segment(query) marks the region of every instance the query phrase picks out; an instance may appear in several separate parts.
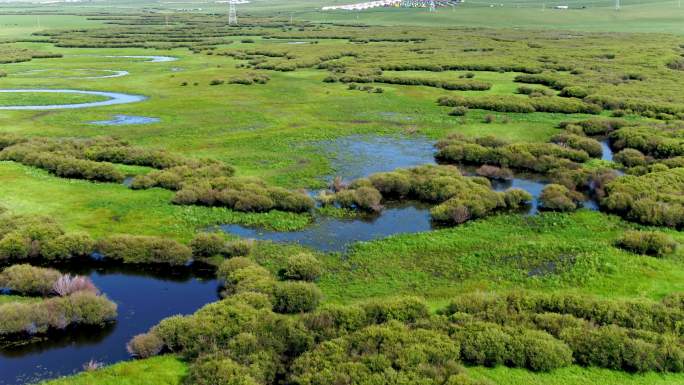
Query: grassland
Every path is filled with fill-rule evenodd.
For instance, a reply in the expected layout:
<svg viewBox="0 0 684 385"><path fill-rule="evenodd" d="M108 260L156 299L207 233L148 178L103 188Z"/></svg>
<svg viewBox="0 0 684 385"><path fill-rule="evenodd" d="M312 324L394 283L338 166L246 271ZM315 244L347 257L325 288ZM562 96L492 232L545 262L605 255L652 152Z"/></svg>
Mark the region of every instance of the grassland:
<svg viewBox="0 0 684 385"><path fill-rule="evenodd" d="M96 102L107 100L107 97L97 95L77 94L72 94L66 93L62 94L54 93L23 92L21 93L0 93L0 103L4 106L12 106L35 105L39 106L63 104L74 104Z"/></svg>
<svg viewBox="0 0 684 385"><path fill-rule="evenodd" d="M164 356L142 361L126 362L114 365L101 370L90 372L86 372L76 376L47 382L43 383L46 385L95 385L171 385L176 385L180 384L187 370L186 365L172 356Z"/></svg>
<svg viewBox="0 0 684 385"><path fill-rule="evenodd" d="M165 35L153 26L107 26L100 20L86 21L83 16L43 15L39 27L35 16L2 16L0 38L15 39L43 29L97 28L97 32L59 33L15 43L12 47L60 54L64 57L1 65L0 88L67 88L142 94L150 98L140 103L81 110L46 111L0 111L0 131L30 137L117 137L145 148L162 149L189 157L218 159L235 167L239 176L259 177L272 184L293 189L319 189L336 172L323 143L353 135L426 138L436 141L455 133L471 137L490 135L512 142L547 143L564 120L589 118L587 114L515 113L470 110L464 118L448 116L449 109L435 103L443 95L519 98L517 76L533 70L587 90L591 95L608 96L636 103L652 103L683 111L682 72L666 67L667 62L684 54L683 38L662 33L684 34L683 13L673 2L628 4L618 13L605 4L586 2L588 8L565 11L543 10L533 2L506 2L502 8L474 2L432 15L423 10L375 10L357 14L312 12L313 2L281 2L274 7L257 1L243 8L255 16L276 13L285 21L291 12L297 20L373 24L369 28L311 24L248 27L218 39L197 36L195 53L177 42L146 40L154 50L128 46L140 28L151 36ZM403 295L423 295L433 310L444 306L453 297L463 293L520 290L596 295L603 298L659 300L671 293L684 291L683 248L664 258L637 255L615 248L615 240L628 229L659 230L683 244L684 235L678 230L640 226L608 214L583 210L568 214L550 213L538 216L498 215L456 227L356 244L347 255L315 253L325 268L318 283L328 304L348 304ZM134 191L122 185L59 178L41 170L12 162L0 162L0 189L0 205L14 213L52 216L69 231L85 231L96 237L117 233L168 236L184 242L213 224L233 223L279 230L301 229L312 220L311 214L235 212L225 208L171 205L172 191L161 189ZM533 373L523 369L469 367L472 378L487 378L504 385L533 384L680 384L684 379L681 374L632 375L617 371L571 366L548 373ZM188 366L171 355L121 364L46 384L181 384ZM384 76L456 82L467 74L492 86L487 91L449 91L435 87L374 83L382 94L349 89L337 67L356 77ZM253 258L276 274L289 256L303 251L301 247L262 243L255 248ZM0 105L90 102L78 95L0 94ZM103 126L91 124L119 114L160 118L160 122L144 125ZM115 47L79 48L83 43L108 44L97 36L102 28L113 28L125 35ZM168 29L174 33L184 19L216 25L216 16L173 14ZM403 65L451 64L474 67L442 70L383 70ZM230 79L255 73L268 76L267 84L230 84ZM105 71L128 71L129 76L107 79L67 79ZM107 56L166 55L179 58L175 62L150 63L140 59ZM625 120L653 125L655 118L634 112L625 115ZM128 11L141 3L120 2L107 9L113 12ZM148 173L149 167L116 166L129 175ZM60 6L59 11L88 10L90 6ZM546 31L522 31L518 28L554 28ZM469 29L464 26L508 29ZM678 120L675 113L661 119ZM538 86L557 95L559 90ZM338 82L323 82L330 75ZM476 66L494 66L486 71ZM286 44L303 41L315 44Z"/></svg>

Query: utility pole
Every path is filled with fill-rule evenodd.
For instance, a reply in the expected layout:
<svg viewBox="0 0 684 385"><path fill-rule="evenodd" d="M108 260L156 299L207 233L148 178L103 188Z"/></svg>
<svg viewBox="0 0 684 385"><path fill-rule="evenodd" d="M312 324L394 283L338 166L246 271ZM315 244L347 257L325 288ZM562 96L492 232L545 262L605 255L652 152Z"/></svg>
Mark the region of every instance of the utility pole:
<svg viewBox="0 0 684 385"><path fill-rule="evenodd" d="M230 0L229 3L229 19L228 24L231 25L238 25L238 21L236 9L235 0Z"/></svg>

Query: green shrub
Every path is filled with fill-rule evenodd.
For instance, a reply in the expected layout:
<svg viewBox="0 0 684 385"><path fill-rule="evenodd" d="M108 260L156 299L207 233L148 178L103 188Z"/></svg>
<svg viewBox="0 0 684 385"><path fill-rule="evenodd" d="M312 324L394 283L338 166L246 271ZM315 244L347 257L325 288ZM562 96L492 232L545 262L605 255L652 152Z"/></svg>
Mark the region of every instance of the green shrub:
<svg viewBox="0 0 684 385"><path fill-rule="evenodd" d="M206 258L222 254L226 241L225 235L218 233L198 233L190 243L190 247L192 250L193 257L198 258Z"/></svg>
<svg viewBox="0 0 684 385"><path fill-rule="evenodd" d="M42 245L41 250L42 256L48 259L67 259L77 257L82 257L90 255L94 251L95 245L95 241L86 233L69 233L67 234L61 235L46 242Z"/></svg>
<svg viewBox="0 0 684 385"><path fill-rule="evenodd" d="M321 343L312 350L297 358L292 366L293 382L302 385L319 385L353 383L364 384L385 384L388 380L387 376L391 375L392 384L423 384L428 385L447 384L451 385L462 384L474 384L467 379L458 363L459 347L445 335L430 330L414 329L394 322L389 324L369 327L344 337Z"/></svg>
<svg viewBox="0 0 684 385"><path fill-rule="evenodd" d="M483 323L470 323L459 328L455 331L453 336L459 344L461 348L461 357L464 362L475 365L493 367L499 365L503 365L507 360L508 353L507 346L511 344L511 336L504 332L498 325Z"/></svg>
<svg viewBox="0 0 684 385"><path fill-rule="evenodd" d="M273 308L275 312L282 313L293 314L310 312L315 310L322 298L322 294L316 285L309 283L296 281L294 282L281 282L275 287Z"/></svg>
<svg viewBox="0 0 684 385"><path fill-rule="evenodd" d="M365 311L361 306L355 305L346 305L326 304L319 308L315 311L304 315L303 320L306 327L317 335L319 340L326 340L339 337L345 334L357 331L366 326L370 323Z"/></svg>
<svg viewBox="0 0 684 385"><path fill-rule="evenodd" d="M226 280L229 275L238 270L253 266L256 266L256 263L247 258L241 257L236 257L222 262L217 271L217 276L221 279Z"/></svg>
<svg viewBox="0 0 684 385"><path fill-rule="evenodd" d="M23 259L28 258L31 244L31 239L22 234L18 233L11 233L4 236L0 241L0 259Z"/></svg>
<svg viewBox="0 0 684 385"><path fill-rule="evenodd" d="M570 125L580 126L586 135L606 135L613 131L617 130L630 124L628 121L621 119L594 118L580 121L565 121L560 123L559 127L565 129Z"/></svg>
<svg viewBox="0 0 684 385"><path fill-rule="evenodd" d="M455 106L449 113L449 115L454 116L465 116L468 112L468 107L464 106Z"/></svg>
<svg viewBox="0 0 684 385"><path fill-rule="evenodd" d="M188 375L183 382L189 385L261 385L254 378L250 376L249 371L244 367L235 362L229 358L223 357L207 357L199 360L190 367Z"/></svg>
<svg viewBox="0 0 684 385"><path fill-rule="evenodd" d="M627 176L615 179L605 186L606 197L600 201L602 207L611 212L621 215L627 219L650 225L654 225L676 227L684 225L684 205L681 200L684 189L684 168L677 168L664 171L648 173L642 176Z"/></svg>
<svg viewBox="0 0 684 385"><path fill-rule="evenodd" d="M624 249L641 254L657 256L661 257L674 252L677 246L677 242L673 238L666 234L652 231L626 231L616 242L617 246Z"/></svg>
<svg viewBox="0 0 684 385"><path fill-rule="evenodd" d="M579 197L577 192L571 191L566 186L555 184L549 184L543 189L539 199L542 207L547 210L562 211L572 211L576 209L580 197Z"/></svg>
<svg viewBox="0 0 684 385"><path fill-rule="evenodd" d="M582 87L574 86L570 86L572 87L567 87L563 88L559 94L559 96L566 97L578 98L581 99L586 97L590 94L587 90Z"/></svg>
<svg viewBox="0 0 684 385"><path fill-rule="evenodd" d="M290 256L287 260L286 267L282 270L282 275L285 279L292 280L315 281L319 278L322 272L322 265L315 256L305 253L301 253Z"/></svg>
<svg viewBox="0 0 684 385"><path fill-rule="evenodd" d="M504 193L504 198L507 209L515 210L529 205L533 199L532 195L528 192L522 189L513 188L507 189Z"/></svg>
<svg viewBox="0 0 684 385"><path fill-rule="evenodd" d="M127 343L126 348L129 354L135 357L143 359L158 355L162 350L164 346L164 342L159 336L154 333L147 333L141 334L135 336Z"/></svg>
<svg viewBox="0 0 684 385"><path fill-rule="evenodd" d="M46 296L52 293L54 285L61 275L57 270L45 268L34 267L26 264L15 265L5 268L0 274L0 288L5 288L22 295L35 295Z"/></svg>
<svg viewBox="0 0 684 385"><path fill-rule="evenodd" d="M565 133L563 134L558 134L551 138L551 142L564 145L574 149L584 151L592 157L601 157L603 150L600 142L594 139L578 135Z"/></svg>
<svg viewBox="0 0 684 385"><path fill-rule="evenodd" d="M22 333L31 334L37 334L44 333L51 329L63 329L71 325L100 325L116 318L116 305L105 297L88 292L81 291L66 297L55 297L38 302L20 303L9 303L0 305L0 335L14 335Z"/></svg>
<svg viewBox="0 0 684 385"><path fill-rule="evenodd" d="M125 263L158 263L174 265L183 265L188 263L192 258L192 251L189 247L167 238L148 236L114 235L102 239L97 242L97 250L105 257L123 261Z"/></svg>
<svg viewBox="0 0 684 385"><path fill-rule="evenodd" d="M558 368L570 366L573 362L572 350L565 343L554 338L547 333L534 330L523 329L512 334L514 349L509 348L509 350L519 349L520 353L520 357L524 357L524 361L514 362L510 362L516 367L523 367L536 372L542 371L547 372Z"/></svg>
<svg viewBox="0 0 684 385"><path fill-rule="evenodd" d="M619 152L614 155L613 160L627 167L643 166L647 164L648 162L644 154L635 149L627 148Z"/></svg>
<svg viewBox="0 0 684 385"><path fill-rule="evenodd" d="M413 323L428 317L429 312L426 301L422 298L406 296L397 298L370 301L361 305L366 314L367 319L372 323L379 324L385 323L393 320L405 323Z"/></svg>

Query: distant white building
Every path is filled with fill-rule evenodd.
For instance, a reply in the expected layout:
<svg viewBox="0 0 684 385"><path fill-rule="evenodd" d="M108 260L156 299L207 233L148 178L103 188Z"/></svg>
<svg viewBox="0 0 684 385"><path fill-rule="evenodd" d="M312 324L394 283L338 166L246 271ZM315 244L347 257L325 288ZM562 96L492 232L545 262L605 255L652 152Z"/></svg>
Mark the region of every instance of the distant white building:
<svg viewBox="0 0 684 385"><path fill-rule="evenodd" d="M565 5L557 5L559 6L555 6L554 9L562 10L566 10L569 9L569 6Z"/></svg>
<svg viewBox="0 0 684 385"><path fill-rule="evenodd" d="M372 8L383 7L398 7L402 4L402 0L377 0L367 2L343 5L337 6L327 6L322 8L323 11L334 10L363 10Z"/></svg>

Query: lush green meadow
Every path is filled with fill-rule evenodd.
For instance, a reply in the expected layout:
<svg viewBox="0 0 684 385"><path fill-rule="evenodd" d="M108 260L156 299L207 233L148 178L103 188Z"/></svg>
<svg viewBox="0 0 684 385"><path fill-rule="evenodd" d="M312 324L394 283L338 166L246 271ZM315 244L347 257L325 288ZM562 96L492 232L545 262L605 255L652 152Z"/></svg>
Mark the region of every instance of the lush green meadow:
<svg viewBox="0 0 684 385"><path fill-rule="evenodd" d="M424 9L376 9L360 13L320 12L321 1L256 1L239 7L244 27L225 27L225 4L182 3L202 10L174 12L181 4L124 1L57 5L37 15L0 15L0 38L13 63L0 64L0 89L72 89L145 95L143 102L74 110L0 110L0 153L25 145L46 157L36 160L20 154L0 162L0 209L22 218L49 217L67 233L84 232L96 241L115 234L160 237L192 258L220 265L217 275L225 284L224 299L187 317L163 322L128 350L142 359L169 350L178 354L136 360L46 383L52 385L83 384L272 384L279 378L298 384L327 383L308 364L324 365L333 342L346 346L367 331L396 338L394 328L407 327L420 354L430 354L427 341L442 341L471 323L515 338L547 332L542 349L560 343L559 356L590 349L565 334L534 323L552 310L537 310L495 321L471 309L444 315L453 298L474 293L571 296L570 302L596 297L602 306L625 306L604 319L592 314L557 311L589 331L619 333L629 347L643 348L645 367L634 368L635 355L619 349L625 363L602 363L599 359L563 358L547 372L517 357L481 362L473 358L423 366L403 363L415 380L429 373L449 384L642 384L675 385L684 381L682 370L670 368L682 342L680 324L660 326L662 310L674 319L683 311L676 295L684 290L681 180L684 151L684 76L684 12L676 2L626 2L619 12L606 2L581 2L564 11L551 9L564 3L507 2L493 6L481 1L429 13ZM339 171L327 144L346 138L428 139L441 151L475 166L498 164L510 172L533 169L552 182L569 188L567 200L583 194L599 200L602 211L573 210L528 215L502 210L477 216L450 214L458 225L351 245L346 253L330 253L265 241L237 252L225 250L233 240L196 238L213 225L234 224L279 231L302 230L322 216L356 217L363 195L344 208L323 205L310 210L251 210L219 204L220 198L178 200L180 187L164 185L166 169L195 170L192 163L217 162L235 173L213 180L201 175L180 176L182 189L197 185L212 193L234 180L262 180L258 193L272 186L302 192L324 189ZM24 258L41 258L43 233L0 230L0 259ZM0 106L60 104L100 101L96 95L28 93L0 93ZM631 252L617 241L630 231L659 236L678 247L654 256ZM104 165L123 177L107 183L61 165L50 167L51 157L76 158L73 164ZM334 359L350 359L344 370L366 365L392 371L402 366L379 353L373 360L350 348ZM581 144L597 145L608 136L613 149L627 151L613 160L591 158ZM119 115L160 119L149 124L97 125ZM103 137L113 137L125 153L112 155L94 145ZM130 189L128 178L157 175L158 185ZM536 154L523 162L501 149L507 146ZM35 12L39 4L2 7L6 13ZM185 164L161 167L149 159L157 154ZM314 264L311 280L287 273ZM386 187L363 179L347 191ZM0 295L0 304L30 301L23 297ZM652 323L630 322L635 308ZM391 302L413 296L425 298L420 304ZM150 55L174 57L175 61L150 62ZM650 179L669 187L649 192ZM438 177L429 188L441 192ZM363 322L352 319L361 313L369 315ZM464 356L468 341L459 340ZM340 384L358 383L339 377ZM140 13L141 8L164 11Z"/></svg>

